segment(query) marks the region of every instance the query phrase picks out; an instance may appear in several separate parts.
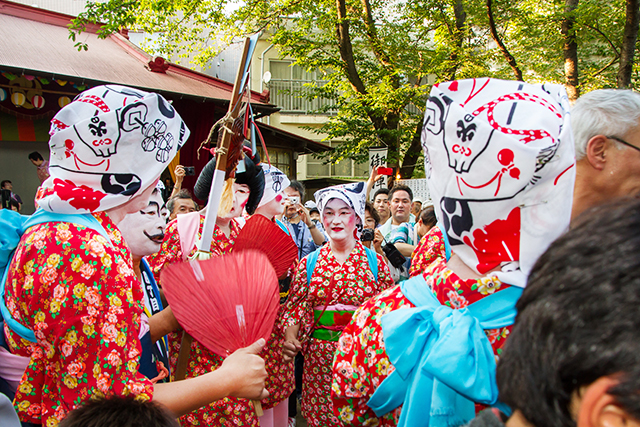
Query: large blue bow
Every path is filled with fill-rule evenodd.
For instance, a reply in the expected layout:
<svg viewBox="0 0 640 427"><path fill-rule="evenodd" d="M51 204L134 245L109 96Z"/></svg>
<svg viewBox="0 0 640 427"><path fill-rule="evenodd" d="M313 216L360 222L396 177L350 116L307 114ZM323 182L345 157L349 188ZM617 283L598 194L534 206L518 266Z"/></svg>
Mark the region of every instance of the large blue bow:
<svg viewBox="0 0 640 427"><path fill-rule="evenodd" d="M402 293L417 307L408 309L396 310L382 317L381 322L387 355L396 370L383 381L367 403L379 417L403 404L398 426L416 426L447 427L464 425L475 417L475 403L496 404L498 393L495 378L495 360L493 350L483 330L503 327L513 324L516 315L515 304L523 290L513 286L496 292L460 310L455 310L440 304L421 275L401 283Z"/></svg>

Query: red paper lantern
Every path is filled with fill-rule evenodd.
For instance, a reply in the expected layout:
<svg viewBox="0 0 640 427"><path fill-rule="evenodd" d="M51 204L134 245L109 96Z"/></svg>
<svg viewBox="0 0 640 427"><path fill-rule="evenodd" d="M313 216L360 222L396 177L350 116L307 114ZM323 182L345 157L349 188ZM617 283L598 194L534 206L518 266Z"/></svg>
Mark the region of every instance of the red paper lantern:
<svg viewBox="0 0 640 427"><path fill-rule="evenodd" d="M32 99L32 104L36 109L40 109L44 107L45 101L42 95L34 95Z"/></svg>

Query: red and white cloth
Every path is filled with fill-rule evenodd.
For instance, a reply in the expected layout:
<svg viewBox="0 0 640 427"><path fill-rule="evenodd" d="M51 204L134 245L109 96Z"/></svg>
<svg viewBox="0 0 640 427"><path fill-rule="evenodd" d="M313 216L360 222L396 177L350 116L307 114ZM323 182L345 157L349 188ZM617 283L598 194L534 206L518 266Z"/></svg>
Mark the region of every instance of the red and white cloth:
<svg viewBox="0 0 640 427"><path fill-rule="evenodd" d="M39 206L48 211L60 213L80 213L104 211L123 204L153 184L189 137L189 131L176 110L160 95L122 86L108 85L95 87L79 94L73 101L57 113L51 121L51 128L49 177L41 186L36 197Z"/></svg>
<svg viewBox="0 0 640 427"><path fill-rule="evenodd" d="M575 160L573 139L569 117L569 104L565 90L561 85L537 84L482 78L441 83L433 87L426 106L422 139L428 183L439 220L443 223L453 251L471 268L482 275L497 267L496 276L505 283L524 287L528 273L537 259L551 243L567 229L569 224L575 175Z"/></svg>

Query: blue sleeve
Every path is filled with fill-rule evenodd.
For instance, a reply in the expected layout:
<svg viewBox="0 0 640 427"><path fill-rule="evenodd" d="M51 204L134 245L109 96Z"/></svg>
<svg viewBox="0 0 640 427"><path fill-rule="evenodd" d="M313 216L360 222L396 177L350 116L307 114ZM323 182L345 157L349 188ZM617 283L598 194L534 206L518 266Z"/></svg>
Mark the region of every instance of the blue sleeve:
<svg viewBox="0 0 640 427"><path fill-rule="evenodd" d="M392 243L409 243L410 227L407 223L402 223L404 224L399 225L395 230L391 231L389 241Z"/></svg>

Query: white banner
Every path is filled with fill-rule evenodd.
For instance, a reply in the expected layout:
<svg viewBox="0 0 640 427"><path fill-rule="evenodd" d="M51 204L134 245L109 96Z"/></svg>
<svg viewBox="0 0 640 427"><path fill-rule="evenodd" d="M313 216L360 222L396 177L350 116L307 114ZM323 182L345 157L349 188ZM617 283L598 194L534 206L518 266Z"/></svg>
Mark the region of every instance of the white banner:
<svg viewBox="0 0 640 427"><path fill-rule="evenodd" d="M369 171L370 177L376 167L387 167L387 150L386 146L381 148L369 148ZM386 181L388 177L384 176L376 181L373 186L370 194L368 199L372 199L376 191L381 188L386 188Z"/></svg>
<svg viewBox="0 0 640 427"><path fill-rule="evenodd" d="M422 179L413 179L397 180L396 183L407 186L412 189L414 200L419 199L422 201L423 205L432 203L426 177Z"/></svg>

